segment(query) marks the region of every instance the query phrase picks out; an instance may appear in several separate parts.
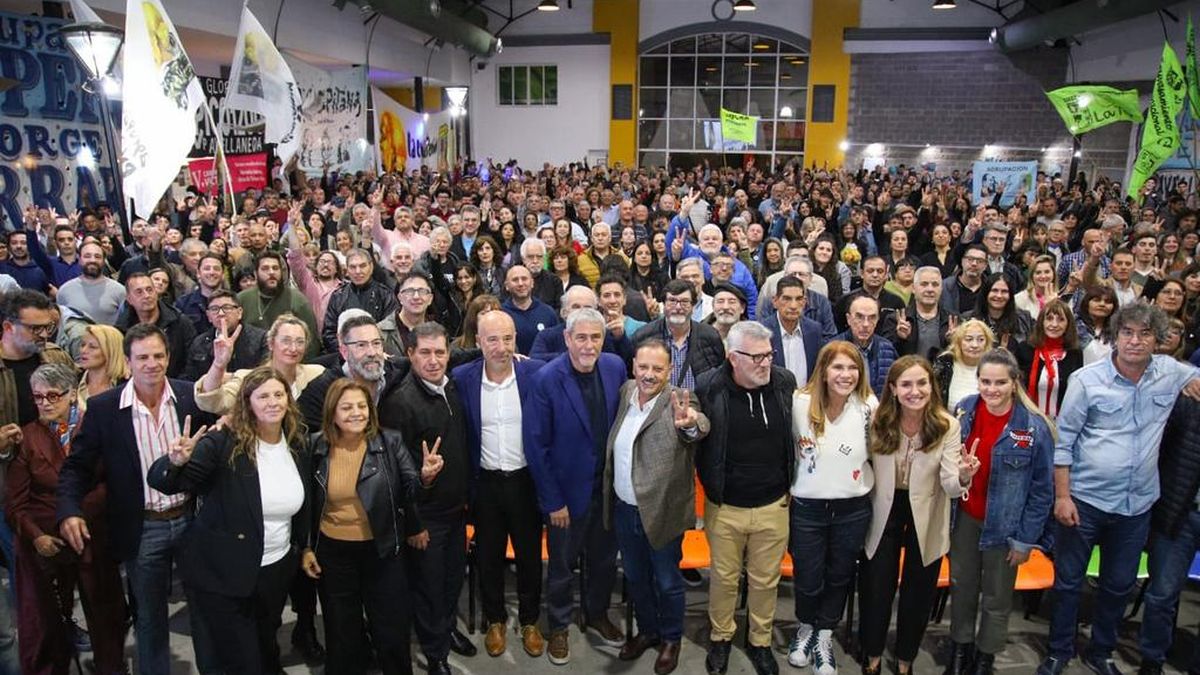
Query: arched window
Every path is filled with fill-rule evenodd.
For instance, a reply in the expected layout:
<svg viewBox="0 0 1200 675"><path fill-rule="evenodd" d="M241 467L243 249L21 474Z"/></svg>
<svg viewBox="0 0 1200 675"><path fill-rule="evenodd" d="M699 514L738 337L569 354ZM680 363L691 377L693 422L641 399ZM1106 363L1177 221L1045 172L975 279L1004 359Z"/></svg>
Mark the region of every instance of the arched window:
<svg viewBox="0 0 1200 675"><path fill-rule="evenodd" d="M755 163L763 167L794 159L802 159L808 91L808 50L773 37L731 32L717 32L669 39L642 51L639 61L638 164L689 168L707 159L712 165L742 165L746 155L753 155ZM755 145L721 138L720 108L759 118Z"/></svg>

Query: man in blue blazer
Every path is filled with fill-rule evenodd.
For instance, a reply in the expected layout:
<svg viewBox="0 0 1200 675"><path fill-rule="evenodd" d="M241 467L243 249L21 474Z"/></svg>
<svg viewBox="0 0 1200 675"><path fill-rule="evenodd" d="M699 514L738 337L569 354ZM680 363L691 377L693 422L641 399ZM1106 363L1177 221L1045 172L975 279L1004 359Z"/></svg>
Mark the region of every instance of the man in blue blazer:
<svg viewBox="0 0 1200 675"><path fill-rule="evenodd" d="M583 550L588 571L588 587L581 590L582 615L607 644L621 645L623 634L606 616L615 579L616 540L612 532L605 531L602 520L603 475L607 438L617 410L620 387L626 379L626 368L619 357L602 352L606 321L597 310L585 308L568 315L565 332L567 352L546 364L536 376L532 405L539 415L526 426L525 453L534 481L540 508L549 518L548 541L549 561L546 587L549 635L549 661L559 666L569 662L568 631L573 604L571 594L572 563Z"/></svg>
<svg viewBox="0 0 1200 675"><path fill-rule="evenodd" d="M89 527L109 527L110 554L123 563L137 611L135 624L138 672L144 675L169 675L170 669L168 614L172 560L182 552L183 538L193 519L194 503L188 494L168 496L147 486L146 477L151 465L183 437L194 435L216 419L196 407L191 383L166 378L170 356L166 334L154 324L136 324L126 331L123 349L132 371L129 383L88 399L88 411L60 472L57 499L57 515L61 536L79 554L90 539ZM203 621L192 621L192 634L197 666L201 672L216 672L220 667ZM82 501L99 479L107 483L107 523L87 523L83 517Z"/></svg>
<svg viewBox="0 0 1200 675"><path fill-rule="evenodd" d="M772 304L777 312L760 322L772 332L771 341L774 364L785 368L794 374L798 387L803 387L810 376L820 350L824 343L821 324L803 316L806 300L806 290L802 281L798 277L788 276L778 280Z"/></svg>
<svg viewBox="0 0 1200 675"><path fill-rule="evenodd" d="M543 527L532 476L527 465L522 430L541 414L532 404L535 376L545 363L531 359L515 361L516 329L512 318L505 312L489 312L479 315L476 341L484 356L453 369L452 376L467 418L467 445L471 468L469 509L475 526L476 564L479 573L482 609L488 627L484 646L491 657L500 656L506 650L507 614L504 605L504 583L506 563L506 542L511 538L517 570L518 620L523 647L530 656L542 656L545 641L538 627L541 598L541 538Z"/></svg>

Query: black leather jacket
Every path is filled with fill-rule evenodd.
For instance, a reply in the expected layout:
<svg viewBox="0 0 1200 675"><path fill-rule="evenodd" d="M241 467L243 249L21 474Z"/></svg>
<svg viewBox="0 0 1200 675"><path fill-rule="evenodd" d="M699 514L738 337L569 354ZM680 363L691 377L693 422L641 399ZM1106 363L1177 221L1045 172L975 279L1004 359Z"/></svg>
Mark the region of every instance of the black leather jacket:
<svg viewBox="0 0 1200 675"><path fill-rule="evenodd" d="M417 492L421 489L419 470L405 446L400 433L382 429L379 434L369 441L357 483L357 493L367 515L378 554L382 558L401 554L406 543L405 538L423 531L415 501ZM323 434L314 434L310 442L314 480L310 493L313 499L311 512L313 520L309 546L315 549L327 493L330 445Z"/></svg>

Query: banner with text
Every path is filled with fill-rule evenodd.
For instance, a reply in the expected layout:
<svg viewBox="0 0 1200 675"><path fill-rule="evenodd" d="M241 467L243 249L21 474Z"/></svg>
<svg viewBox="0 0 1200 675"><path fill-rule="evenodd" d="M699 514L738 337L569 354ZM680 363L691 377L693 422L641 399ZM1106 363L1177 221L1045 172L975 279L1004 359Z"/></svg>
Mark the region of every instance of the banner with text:
<svg viewBox="0 0 1200 675"><path fill-rule="evenodd" d="M1003 207L1011 206L1015 202L1018 195L1022 193L1028 196L1033 197L1033 187L1037 176L1038 166L1036 161L1017 162L1013 161L978 161L973 163L972 204L983 202L991 203L996 194L1000 194L999 205Z"/></svg>
<svg viewBox="0 0 1200 675"><path fill-rule="evenodd" d="M299 168L309 175L319 175L326 171L354 172L371 168L374 164L367 138L367 81L365 68L358 66L331 71L327 71L309 64L290 55L285 55L285 59L295 77L301 93L303 118L301 146L298 154Z"/></svg>
<svg viewBox="0 0 1200 675"><path fill-rule="evenodd" d="M268 184L267 157L266 152L246 155L225 155L233 191L238 194L249 189L262 189ZM188 167L192 185L205 194L214 195L218 189L218 180L214 157L188 159Z"/></svg>
<svg viewBox="0 0 1200 675"><path fill-rule="evenodd" d="M371 88L375 112L374 126L377 145L377 169L380 173L411 171L423 166L442 171L448 171L457 158L451 116L446 111L424 115L404 107L379 89Z"/></svg>
<svg viewBox="0 0 1200 675"><path fill-rule="evenodd" d="M111 202L115 193L114 158L110 157L99 97L82 91L81 84L87 77L57 32L66 21L21 14L0 13L0 75L17 83L0 97L0 185L0 207L9 228L21 222L23 208L30 204L53 207L61 214L104 201Z"/></svg>
<svg viewBox="0 0 1200 675"><path fill-rule="evenodd" d="M721 118L721 133L724 141L739 141L754 147L757 143L757 126L759 118L737 113L721 108L720 112Z"/></svg>
<svg viewBox="0 0 1200 675"><path fill-rule="evenodd" d="M225 110L223 119L219 117L226 94L228 84L227 80L213 77L198 76L206 99L205 104L212 114L212 120L223 128L224 150L231 155L264 152L264 129L262 116L251 111L232 109ZM209 122L209 117L202 108L197 115L198 133L189 157L207 157L214 156L216 152L216 134Z"/></svg>
<svg viewBox="0 0 1200 675"><path fill-rule="evenodd" d="M1124 121L1141 123L1143 119L1137 89L1121 90L1109 86L1076 85L1064 87L1047 92L1046 95L1052 103L1073 135L1078 135L1112 123Z"/></svg>
<svg viewBox="0 0 1200 675"><path fill-rule="evenodd" d="M1132 173L1127 189L1127 194L1140 200L1139 194L1147 180L1165 160L1175 154L1181 142L1178 116L1183 107L1187 89L1182 66L1169 42L1164 42L1161 64L1152 89L1151 102L1146 122L1143 126L1140 146L1133 165Z"/></svg>

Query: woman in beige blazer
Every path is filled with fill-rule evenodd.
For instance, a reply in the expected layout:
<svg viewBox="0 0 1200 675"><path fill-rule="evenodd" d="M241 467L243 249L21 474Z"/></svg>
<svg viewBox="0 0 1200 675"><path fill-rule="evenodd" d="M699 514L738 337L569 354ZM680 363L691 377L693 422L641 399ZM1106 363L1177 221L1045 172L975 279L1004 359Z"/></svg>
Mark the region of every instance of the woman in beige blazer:
<svg viewBox="0 0 1200 675"><path fill-rule="evenodd" d="M285 376L293 397L297 399L310 382L324 373L326 367L300 363L304 358L308 343L312 339L304 322L291 314L283 314L274 321L267 334L267 343L270 357L265 365L270 365ZM195 383L194 390L197 405L201 410L222 416L231 410L237 398L243 380L252 369L239 370L231 374L225 372L242 327L238 325L230 330L225 326L218 327L213 344L213 363L203 378Z"/></svg>
<svg viewBox="0 0 1200 675"><path fill-rule="evenodd" d="M900 587L895 653L897 673L908 674L920 645L932 606L942 556L949 550L950 500L961 497L978 467L978 459L961 453L960 423L945 410L931 364L922 357L909 355L898 359L891 367L871 431L870 452L875 478L872 500L872 518L865 544L865 559L860 571L860 640L864 657L863 672L869 675L879 673L903 555L903 582Z"/></svg>

